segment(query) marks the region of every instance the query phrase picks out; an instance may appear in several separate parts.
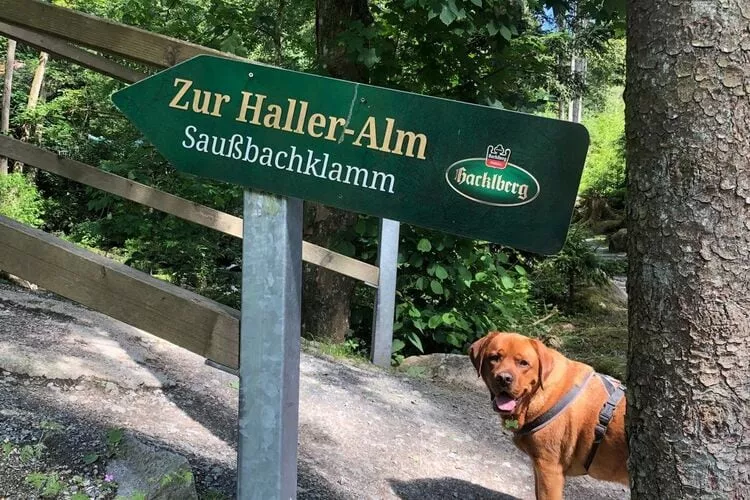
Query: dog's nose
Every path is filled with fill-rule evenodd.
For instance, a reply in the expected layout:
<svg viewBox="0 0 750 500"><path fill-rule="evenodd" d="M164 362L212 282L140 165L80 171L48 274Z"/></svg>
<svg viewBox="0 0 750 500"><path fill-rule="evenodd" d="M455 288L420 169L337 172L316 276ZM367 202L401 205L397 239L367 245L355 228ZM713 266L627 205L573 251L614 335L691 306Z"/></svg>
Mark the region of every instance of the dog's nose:
<svg viewBox="0 0 750 500"><path fill-rule="evenodd" d="M502 372L497 375L497 379L499 383L503 386L509 386L513 381L513 377L511 373L507 372Z"/></svg>

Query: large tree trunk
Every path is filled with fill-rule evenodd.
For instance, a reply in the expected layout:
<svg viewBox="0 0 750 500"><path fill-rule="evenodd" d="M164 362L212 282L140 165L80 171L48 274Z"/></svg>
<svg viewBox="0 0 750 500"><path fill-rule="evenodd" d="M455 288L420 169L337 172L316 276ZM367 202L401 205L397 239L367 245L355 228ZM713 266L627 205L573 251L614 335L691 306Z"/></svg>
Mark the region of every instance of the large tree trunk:
<svg viewBox="0 0 750 500"><path fill-rule="evenodd" d="M0 134L5 135L9 132L10 107L13 75L15 63L16 41L9 39L8 41L4 80L2 107L0 111ZM8 174L8 159L5 157L0 157L0 175Z"/></svg>
<svg viewBox="0 0 750 500"><path fill-rule="evenodd" d="M750 0L630 0L628 7L627 141L629 180L629 284L628 425L632 498L661 499L706 498L738 499L750 497L750 162L750 113L748 57L750 53Z"/></svg>
<svg viewBox="0 0 750 500"><path fill-rule="evenodd" d="M324 268L306 264L303 293L303 332L318 338L325 338L336 342L343 341L349 329L349 319L352 295L356 284L354 280ZM368 26L373 21L366 0L316 0L316 21L317 53L320 65L332 76L353 81L366 81L366 67L350 59L345 47L339 43L339 36L357 20ZM335 209L308 202L306 206L306 240L329 248L336 240L340 233L355 223L357 219L356 214Z"/></svg>

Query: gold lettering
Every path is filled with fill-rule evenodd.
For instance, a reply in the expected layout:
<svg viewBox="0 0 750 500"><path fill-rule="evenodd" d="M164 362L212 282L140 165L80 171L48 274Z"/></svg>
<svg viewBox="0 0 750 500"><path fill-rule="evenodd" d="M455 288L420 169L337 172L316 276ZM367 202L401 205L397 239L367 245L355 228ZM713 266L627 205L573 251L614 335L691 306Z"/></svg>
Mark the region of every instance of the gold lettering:
<svg viewBox="0 0 750 500"><path fill-rule="evenodd" d="M213 110L211 113L212 116L221 117L221 107L226 103L230 102L231 99L230 96L216 93L214 95L214 105Z"/></svg>
<svg viewBox="0 0 750 500"><path fill-rule="evenodd" d="M326 124L326 118L323 114L316 113L311 116L309 121L307 125L307 130L309 135L317 138L322 137L324 133L321 131L316 130L320 127L325 128Z"/></svg>
<svg viewBox="0 0 750 500"><path fill-rule="evenodd" d="M296 108L297 101L294 99L287 99L289 103L289 107L287 109L287 115L286 119L285 124L282 130L288 132L292 132L292 123Z"/></svg>
<svg viewBox="0 0 750 500"><path fill-rule="evenodd" d="M414 157L414 150L415 144L419 139L419 150L417 156L420 159L425 159L425 152L427 144L427 139L426 135L420 133L418 134L408 131L397 130L397 137L395 147L392 152L395 154L404 154L409 157ZM407 141L406 148L406 153L402 152L405 137Z"/></svg>
<svg viewBox="0 0 750 500"><path fill-rule="evenodd" d="M361 140L365 138L369 139L369 143L367 147L373 149L378 149L377 138L377 134L376 121L375 117L370 116L367 121L361 130L357 138L353 143L353 144L357 146L361 146Z"/></svg>
<svg viewBox="0 0 750 500"><path fill-rule="evenodd" d="M303 129L307 113L308 105L309 103L306 101L300 101L301 109L296 128L294 132L298 134L304 134Z"/></svg>
<svg viewBox="0 0 750 500"><path fill-rule="evenodd" d="M263 125L268 128L281 129L282 108L278 105L273 104L268 106L268 114L264 118Z"/></svg>
<svg viewBox="0 0 750 500"><path fill-rule="evenodd" d="M346 121L344 118L340 118L331 116L329 118L329 127L327 135L326 134L325 139L332 141L336 141L336 131L337 127L346 125Z"/></svg>
<svg viewBox="0 0 750 500"><path fill-rule="evenodd" d="M379 150L390 154L389 144L390 144L393 132L395 120L392 118L386 118L386 127L385 136L383 140L383 145Z"/></svg>
<svg viewBox="0 0 750 500"><path fill-rule="evenodd" d="M266 96L258 94L256 96L256 102L254 106L250 106L250 100L253 94L248 92L242 91L243 99L241 105L239 114L235 121L246 122L248 121L246 116L249 109L253 111L253 118L249 121L254 125L260 125L260 118L261 108Z"/></svg>
<svg viewBox="0 0 750 500"><path fill-rule="evenodd" d="M188 110L189 104L186 102L180 105L179 102L185 95L189 90L192 87L193 81L179 78L175 78L173 86L177 87L178 85L182 85L178 92L169 104L169 107L175 108L177 109Z"/></svg>
<svg viewBox="0 0 750 500"><path fill-rule="evenodd" d="M203 114L209 114L209 109L212 93L208 91L200 91L202 90L194 90L194 94L192 106L192 111ZM203 96L203 99L200 97Z"/></svg>

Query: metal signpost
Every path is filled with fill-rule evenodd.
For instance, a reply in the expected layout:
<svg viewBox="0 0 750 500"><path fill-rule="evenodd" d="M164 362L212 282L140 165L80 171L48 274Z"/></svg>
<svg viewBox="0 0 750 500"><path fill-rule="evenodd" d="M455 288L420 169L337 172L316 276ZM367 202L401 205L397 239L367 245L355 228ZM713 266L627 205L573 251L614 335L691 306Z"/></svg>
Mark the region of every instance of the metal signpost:
<svg viewBox="0 0 750 500"><path fill-rule="evenodd" d="M240 351L240 391L238 493L240 499L287 500L296 496L302 221L302 198L382 218L378 299L379 317L391 320L375 321L376 340L392 336L393 302L381 299L395 293L395 265L400 221L540 253L555 253L564 243L588 146L588 134L581 125L512 112L391 90L203 54L114 93L113 102L178 170L275 194L245 193L244 219L242 311ZM391 354L379 340L372 345L374 362L387 365Z"/></svg>

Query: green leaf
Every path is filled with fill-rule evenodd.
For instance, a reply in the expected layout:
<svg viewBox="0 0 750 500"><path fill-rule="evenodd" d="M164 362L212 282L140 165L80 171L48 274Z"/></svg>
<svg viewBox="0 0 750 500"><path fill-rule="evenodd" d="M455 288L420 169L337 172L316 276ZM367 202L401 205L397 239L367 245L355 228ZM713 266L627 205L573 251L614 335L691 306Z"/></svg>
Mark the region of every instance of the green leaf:
<svg viewBox="0 0 750 500"><path fill-rule="evenodd" d="M90 465L99 460L99 455L96 453L87 453L83 458L83 462L87 465Z"/></svg>
<svg viewBox="0 0 750 500"><path fill-rule="evenodd" d="M442 294L443 292L443 288L439 281L435 280L432 280L430 284L431 290L436 294Z"/></svg>
<svg viewBox="0 0 750 500"><path fill-rule="evenodd" d="M432 246L429 240L424 238L419 241L419 242L417 246L417 249L422 252L427 252L431 250Z"/></svg>
<svg viewBox="0 0 750 500"><path fill-rule="evenodd" d="M425 286L425 281L424 277L420 277L416 280L415 285L415 287L420 290L424 290Z"/></svg>
<svg viewBox="0 0 750 500"><path fill-rule="evenodd" d="M514 281L511 277L507 275L503 275L501 278L502 285L507 289L511 289L515 286L515 282Z"/></svg>
<svg viewBox="0 0 750 500"><path fill-rule="evenodd" d="M456 19L456 15L449 10L448 6L443 6L442 10L440 14L440 19L447 27Z"/></svg>
<svg viewBox="0 0 750 500"><path fill-rule="evenodd" d="M421 340L414 332L409 332L406 337L421 353L424 353L424 351Z"/></svg>
<svg viewBox="0 0 750 500"><path fill-rule="evenodd" d="M516 265L514 268L517 273L521 276L525 276L527 275L527 271L520 265Z"/></svg>
<svg viewBox="0 0 750 500"><path fill-rule="evenodd" d="M421 317L421 313L417 308L413 307L411 307L408 313L410 317L415 318L419 318Z"/></svg>
<svg viewBox="0 0 750 500"><path fill-rule="evenodd" d="M471 0L471 2L475 5L479 7L482 7L482 0Z"/></svg>
<svg viewBox="0 0 750 500"><path fill-rule="evenodd" d="M476 281L477 281L481 282L486 280L487 278L487 273L483 272L477 272L475 276Z"/></svg>
<svg viewBox="0 0 750 500"><path fill-rule="evenodd" d="M428 323L428 327L432 329L434 329L438 327L442 322L442 317L439 315L434 315L429 319Z"/></svg>
<svg viewBox="0 0 750 500"><path fill-rule="evenodd" d="M503 25L502 24L499 31L502 37L509 41L511 40L512 36L512 34L510 30L507 26Z"/></svg>
<svg viewBox="0 0 750 500"><path fill-rule="evenodd" d="M448 335L447 333L446 339L448 343L455 347L462 347L463 342L462 341L462 340L458 338L458 336L453 333L449 333Z"/></svg>
<svg viewBox="0 0 750 500"><path fill-rule="evenodd" d="M424 258L421 254L417 253L414 253L410 258L409 263L411 266L416 267L420 267L422 266L424 262Z"/></svg>
<svg viewBox="0 0 750 500"><path fill-rule="evenodd" d="M487 25L488 33L489 31L490 36L494 36L498 33L498 29L494 22L494 21L491 20Z"/></svg>
<svg viewBox="0 0 750 500"><path fill-rule="evenodd" d="M116 428L108 431L107 436L107 443L110 445L118 445L122 439L124 435L124 430L120 428Z"/></svg>
<svg viewBox="0 0 750 500"><path fill-rule="evenodd" d="M435 268L435 275L438 279L443 280L447 278L448 277L448 273L445 269L445 268L439 265Z"/></svg>
<svg viewBox="0 0 750 500"><path fill-rule="evenodd" d="M380 61L380 57L377 54L375 48L368 48L362 56L362 61L367 68L371 68Z"/></svg>
<svg viewBox="0 0 750 500"><path fill-rule="evenodd" d="M401 351L405 346L406 345L402 340L398 339L394 339L392 343L392 353L395 353Z"/></svg>
<svg viewBox="0 0 750 500"><path fill-rule="evenodd" d="M507 429L518 429L519 425L518 420L514 419L509 419L504 421L504 427Z"/></svg>
<svg viewBox="0 0 750 500"><path fill-rule="evenodd" d="M470 280L472 279L472 275L469 271L465 266L462 265L457 268L458 269L459 277L463 280Z"/></svg>
<svg viewBox="0 0 750 500"><path fill-rule="evenodd" d="M444 313L441 318L442 318L443 323L447 325L451 325L455 323L456 321L455 315L452 313Z"/></svg>
<svg viewBox="0 0 750 500"><path fill-rule="evenodd" d="M360 218L355 226L355 233L361 236L365 235L367 228L367 222L365 219L361 218L361 220Z"/></svg>

